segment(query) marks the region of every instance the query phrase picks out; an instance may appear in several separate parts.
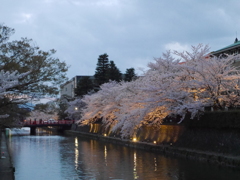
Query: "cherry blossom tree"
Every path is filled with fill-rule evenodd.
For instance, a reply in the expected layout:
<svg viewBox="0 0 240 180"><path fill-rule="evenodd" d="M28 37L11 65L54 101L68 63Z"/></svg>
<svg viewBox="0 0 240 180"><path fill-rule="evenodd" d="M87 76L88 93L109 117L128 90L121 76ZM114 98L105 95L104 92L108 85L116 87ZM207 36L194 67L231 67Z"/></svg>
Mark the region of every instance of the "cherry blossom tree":
<svg viewBox="0 0 240 180"><path fill-rule="evenodd" d="M66 63L54 57L55 51L54 49L47 51L40 50L40 48L30 39L26 38L22 38L19 40L10 40L10 36L14 34L15 30L4 25L0 23L0 96L1 100L0 107L0 113L1 117L5 117L5 120L19 121L19 113L16 109L20 107L15 105L20 104L24 105L26 102L26 98L29 97L34 98L33 94L40 96L48 94L49 95L56 95L60 92L57 86L67 80L66 74L68 67Z"/></svg>
<svg viewBox="0 0 240 180"><path fill-rule="evenodd" d="M56 86L67 81L66 73L68 69L68 67L66 63L54 57L56 50L52 49L48 51L44 51L40 49L32 39L24 38L19 39L21 40L10 40L10 36L14 34L15 30L4 25L0 23L0 70L12 72L17 71L20 73L30 72L27 76L18 79L21 84L14 90L18 92L29 94L30 92L35 94L44 95L48 94L51 95L57 95L59 91Z"/></svg>
<svg viewBox="0 0 240 180"><path fill-rule="evenodd" d="M41 103L37 104L34 106L34 110L31 111L29 116L25 119L30 120L30 119L33 120L37 120L35 121L44 120L53 119L58 120L58 117L57 112L58 106L56 102L56 100L51 100L53 101L50 101L46 103Z"/></svg>
<svg viewBox="0 0 240 180"><path fill-rule="evenodd" d="M239 93L239 70L235 65L234 67L234 63L240 56L227 55L216 57L207 58L204 54L208 51L208 46L203 46L201 44L195 47L192 47L194 53L182 53L174 52L178 55L187 63L181 64L183 77L190 77L190 79L185 82L186 86L185 88L189 86L189 90L195 97L195 101L200 100L205 106L210 105L217 109L224 109L225 107L238 106L240 98Z"/></svg>
<svg viewBox="0 0 240 180"><path fill-rule="evenodd" d="M81 123L86 124L92 123L97 121L102 118L102 122L106 124L107 125L109 125L113 123L115 118L114 112L118 110L117 109L118 104L116 100L115 99L116 92L121 85L115 81L111 81L111 82L103 84L100 86L100 90L98 92L91 95L85 95L83 99L81 100L88 105L87 107L83 109L83 115Z"/></svg>
<svg viewBox="0 0 240 180"><path fill-rule="evenodd" d="M191 118L197 117L203 113L206 106L211 106L217 109L222 109L227 107L238 106L240 101L239 90L239 70L233 64L237 56L212 57L207 55L210 47L200 44L196 46L192 46L192 52L186 52L168 51L158 58L148 64L149 69L142 77L130 82L111 82L103 84L98 92L94 94L84 96L82 100L86 105L82 112L83 114L79 122L82 124L91 124L101 119L104 126L112 125L112 131L120 130L123 137L132 137L140 127L144 125L153 125L159 126L166 117L173 117L180 116L182 121L188 113L191 114Z"/></svg>
<svg viewBox="0 0 240 180"><path fill-rule="evenodd" d="M53 119L57 120L58 118L57 113L53 113L53 114L45 112L38 110L33 110L35 111L31 111L30 114L26 119L26 120L30 120L32 121L37 120L35 121L46 120Z"/></svg>
<svg viewBox="0 0 240 180"><path fill-rule="evenodd" d="M100 118L105 127L112 126L112 130L115 131L121 129L124 136L129 136L135 132L136 128L141 126L139 124L149 123L152 119L159 117L159 113L154 109L149 110L148 116L148 121L144 121L146 110L144 112L143 108L145 103L141 102L137 95L140 95L142 100L144 100L143 96L139 94L139 86L138 89L135 83L131 82L123 82L119 83L115 82L109 82L111 83L106 83L102 85L97 93L90 95L86 95L82 100L88 105L83 111L83 117L78 121L82 124L89 124L97 122ZM154 115L149 115L155 111Z"/></svg>
<svg viewBox="0 0 240 180"><path fill-rule="evenodd" d="M16 87L19 86L19 81L17 81L21 78L23 78L29 74L30 72L20 74L16 71L15 71L11 73L8 71L6 72L2 70L0 72L0 103L1 101L0 110L0 126L7 126L9 127L13 125L18 125L19 119L15 117L13 117L9 118L9 114L14 110L12 109L14 104L16 105L20 103L22 103L26 100L25 96L23 96L20 94L18 94L14 91L11 90ZM6 106L7 103L7 108Z"/></svg>
<svg viewBox="0 0 240 180"><path fill-rule="evenodd" d="M209 106L213 106L214 108L221 109L234 105L234 106L238 105L239 99L239 71L233 64L237 57L236 56L218 57L207 58L206 56L210 47L200 44L197 46L192 46L192 52L173 52L180 58L175 60L171 55L170 50L160 58L155 59L155 63L149 63L150 70L146 74L144 78L149 82L146 89L150 98L154 100L153 103L166 108L170 116L180 115L183 119L187 113L191 113L191 119L204 112L204 107ZM152 80L157 78L158 83Z"/></svg>
<svg viewBox="0 0 240 180"><path fill-rule="evenodd" d="M82 110L85 106L86 105L85 102L83 102L81 98L78 98L72 101L68 102L68 107L65 112L67 115L68 113L68 118L72 120L78 120L80 119L82 114Z"/></svg>

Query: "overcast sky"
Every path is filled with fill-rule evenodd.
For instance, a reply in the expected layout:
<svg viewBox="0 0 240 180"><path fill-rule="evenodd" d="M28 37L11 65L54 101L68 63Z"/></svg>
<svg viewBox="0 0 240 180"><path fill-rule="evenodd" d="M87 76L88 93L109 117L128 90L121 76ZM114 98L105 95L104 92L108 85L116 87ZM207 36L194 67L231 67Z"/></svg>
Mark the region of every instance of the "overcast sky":
<svg viewBox="0 0 240 180"><path fill-rule="evenodd" d="M113 60L122 73L125 73L126 69L131 67L135 68L139 76L140 74L139 68L146 68L148 63L152 61L154 57L160 57L162 53L169 49L174 50L188 50L191 45L196 45L200 43L207 44L211 47L211 51L217 50L233 43L238 31L240 40L240 0L141 0L1 0L0 11L0 22L16 30L15 34L11 38L15 40L24 37L31 38L41 49L46 51L52 49L57 50L56 57L70 65L68 77L71 78L77 75L93 75L95 72L98 56L105 53L109 54L109 60Z"/></svg>

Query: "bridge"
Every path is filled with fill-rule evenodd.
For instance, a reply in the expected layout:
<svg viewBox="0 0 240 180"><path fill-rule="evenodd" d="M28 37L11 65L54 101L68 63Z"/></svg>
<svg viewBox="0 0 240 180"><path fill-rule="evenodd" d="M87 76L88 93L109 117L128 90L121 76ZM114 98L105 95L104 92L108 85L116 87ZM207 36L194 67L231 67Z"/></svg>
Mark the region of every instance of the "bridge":
<svg viewBox="0 0 240 180"><path fill-rule="evenodd" d="M30 127L30 134L36 134L36 128L41 127L56 126L58 130L64 130L71 129L72 124L76 123L75 122L74 120L59 120L54 122L42 121L36 121L32 120L34 121L26 121L23 123L23 127Z"/></svg>

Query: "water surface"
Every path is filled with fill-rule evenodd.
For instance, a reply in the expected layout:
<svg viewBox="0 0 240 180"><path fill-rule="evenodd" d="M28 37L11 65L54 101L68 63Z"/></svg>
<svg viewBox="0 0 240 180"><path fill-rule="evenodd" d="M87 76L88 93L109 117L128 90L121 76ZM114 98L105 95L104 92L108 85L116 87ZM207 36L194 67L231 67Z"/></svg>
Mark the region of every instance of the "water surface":
<svg viewBox="0 0 240 180"><path fill-rule="evenodd" d="M160 154L135 149L85 138L74 136L67 136L55 134L45 131L38 131L37 135L32 136L28 135L20 136L10 136L9 140L11 152L13 156L14 165L16 169L15 176L15 180L101 180L106 180L110 179L115 180L132 180L136 179L141 180L208 180L236 180L240 179L240 171L234 169L215 166L210 164L177 158L167 157Z"/></svg>

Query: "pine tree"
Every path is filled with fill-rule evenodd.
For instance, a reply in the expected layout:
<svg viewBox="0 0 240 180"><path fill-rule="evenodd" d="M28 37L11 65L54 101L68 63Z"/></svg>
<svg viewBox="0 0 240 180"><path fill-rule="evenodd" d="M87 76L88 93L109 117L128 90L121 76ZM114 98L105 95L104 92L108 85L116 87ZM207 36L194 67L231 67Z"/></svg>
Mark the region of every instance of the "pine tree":
<svg viewBox="0 0 240 180"><path fill-rule="evenodd" d="M135 69L133 68L128 68L130 69L126 69L126 73L124 75L124 81L128 81L129 82L135 79L136 78Z"/></svg>
<svg viewBox="0 0 240 180"><path fill-rule="evenodd" d="M115 61L110 61L110 63L107 75L109 80L120 82L122 79L122 74L118 68L116 66L114 62Z"/></svg>
<svg viewBox="0 0 240 180"><path fill-rule="evenodd" d="M90 77L86 76L84 77L82 77L77 84L77 88L75 88L75 96L77 96L81 97L81 96L85 95L94 89L94 86L92 80L91 81Z"/></svg>
<svg viewBox="0 0 240 180"><path fill-rule="evenodd" d="M109 66L109 63L108 56L105 52L105 54L99 55L98 61L94 77L95 77L95 82L97 86L99 86L104 83L108 82L109 79L107 78L107 74Z"/></svg>

